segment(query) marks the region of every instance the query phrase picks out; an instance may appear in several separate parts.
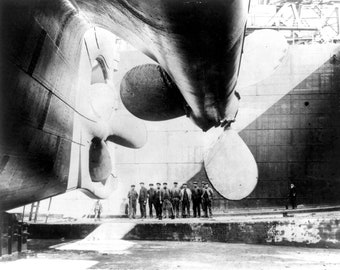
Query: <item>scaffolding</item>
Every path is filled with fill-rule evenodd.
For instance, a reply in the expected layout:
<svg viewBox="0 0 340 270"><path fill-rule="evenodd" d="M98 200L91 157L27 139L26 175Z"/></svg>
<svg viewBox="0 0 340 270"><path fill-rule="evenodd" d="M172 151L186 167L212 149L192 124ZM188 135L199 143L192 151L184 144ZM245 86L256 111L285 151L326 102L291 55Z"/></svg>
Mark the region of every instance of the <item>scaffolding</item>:
<svg viewBox="0 0 340 270"><path fill-rule="evenodd" d="M340 0L327 1L325 0L297 0L293 1L273 0L253 0L251 6L248 21L248 32L261 29L273 29L282 32L290 43L307 43L316 42L320 43L333 42L340 42Z"/></svg>

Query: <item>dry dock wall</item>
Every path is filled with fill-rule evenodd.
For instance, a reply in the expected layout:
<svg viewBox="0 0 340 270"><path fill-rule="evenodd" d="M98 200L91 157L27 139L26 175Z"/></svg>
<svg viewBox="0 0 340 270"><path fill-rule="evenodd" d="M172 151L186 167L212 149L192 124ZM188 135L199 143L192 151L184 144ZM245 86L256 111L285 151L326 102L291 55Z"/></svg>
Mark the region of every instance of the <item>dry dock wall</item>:
<svg viewBox="0 0 340 270"><path fill-rule="evenodd" d="M199 221L187 223L181 222L176 223L172 222L141 222L135 223L127 222L112 223L68 224L30 224L29 230L31 239L82 239L86 237L97 229L100 229L100 235L104 236L105 240L112 238L111 234L115 234L117 230L121 231L124 226L129 229L118 239L130 240L171 241L222 242L227 243L240 243L270 245L281 245L326 248L340 248L340 220L336 219L312 218L302 218L298 219L291 219L276 221L262 221L232 222L210 221ZM105 228L98 228L103 225ZM96 240L101 241L100 237Z"/></svg>

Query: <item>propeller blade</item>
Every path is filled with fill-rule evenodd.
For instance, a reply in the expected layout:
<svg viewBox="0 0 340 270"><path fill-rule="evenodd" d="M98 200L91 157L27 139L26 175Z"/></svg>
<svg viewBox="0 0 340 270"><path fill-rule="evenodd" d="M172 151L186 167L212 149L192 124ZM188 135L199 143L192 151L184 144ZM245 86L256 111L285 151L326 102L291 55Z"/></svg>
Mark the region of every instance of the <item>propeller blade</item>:
<svg viewBox="0 0 340 270"><path fill-rule="evenodd" d="M100 182L104 181L110 176L112 169L112 164L110 154L107 147L105 142L102 140L98 138L94 138L91 143L91 145L89 151L89 166L90 176L93 182Z"/></svg>
<svg viewBox="0 0 340 270"><path fill-rule="evenodd" d="M214 188L224 197L230 200L239 200L244 198L252 192L257 183L258 175L257 164L252 154L247 146L235 130L228 128L222 134L212 148L204 158L204 164L207 175Z"/></svg>
<svg viewBox="0 0 340 270"><path fill-rule="evenodd" d="M90 109L94 115L98 118L102 120L108 120L111 116L111 114L113 110L117 105L117 98L114 93L115 93L115 90L113 85L111 85L103 83L95 83L97 84L92 84L89 88L89 101Z"/></svg>
<svg viewBox="0 0 340 270"><path fill-rule="evenodd" d="M147 141L147 132L146 128L144 124L141 120L134 118L136 117L126 115L122 116L123 115L117 115L110 118L111 131L109 129L109 135L106 140L117 144L123 146L131 148L140 148L144 146Z"/></svg>
<svg viewBox="0 0 340 270"><path fill-rule="evenodd" d="M246 37L245 39L240 70L237 86L237 89L243 88L247 86L253 85L263 80L271 75L280 65L283 62L288 51L288 44L283 34L278 32L279 31L265 29L256 31Z"/></svg>
<svg viewBox="0 0 340 270"><path fill-rule="evenodd" d="M146 65L137 66L127 72L121 82L120 91L121 98L124 105L128 111L137 117L145 120L156 121L168 120L185 115L184 106L185 102L179 90L168 74L158 65L152 64L144 64Z"/></svg>

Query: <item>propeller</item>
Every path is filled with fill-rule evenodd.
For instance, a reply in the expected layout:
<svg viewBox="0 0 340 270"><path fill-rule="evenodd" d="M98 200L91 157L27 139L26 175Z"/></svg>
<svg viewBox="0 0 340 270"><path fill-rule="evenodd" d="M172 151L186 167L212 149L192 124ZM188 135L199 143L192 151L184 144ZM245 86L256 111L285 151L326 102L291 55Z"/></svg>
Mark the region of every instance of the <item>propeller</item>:
<svg viewBox="0 0 340 270"><path fill-rule="evenodd" d="M93 183L91 183L92 187L99 194L107 194L106 190L113 187L112 168L112 160L107 145L107 141L109 141L122 146L132 148L140 148L145 145L147 138L147 132L144 123L139 119L131 115L117 115L114 110L114 105L115 95L114 97L112 86L101 83L97 83L90 86L89 101L89 111L96 117L97 121L95 122L87 122L90 134L93 139L91 141L89 151L89 169L90 177Z"/></svg>
<svg viewBox="0 0 340 270"><path fill-rule="evenodd" d="M204 158L204 164L207 175L211 183L218 193L230 200L239 200L244 198L252 192L257 183L258 175L257 164L252 154L247 146L235 130L230 128L226 128L213 146Z"/></svg>
<svg viewBox="0 0 340 270"><path fill-rule="evenodd" d="M76 118L80 122L75 122L74 128L74 132L79 132L79 140L83 143L79 148L79 162L74 161L79 167L77 187L81 188L87 195L93 198L107 198L113 191L117 185L118 181L117 177L113 174L114 168L113 159L108 148L109 141L122 146L132 148L140 148L146 143L147 137L147 133L144 123L139 119L131 115L121 115L118 109L118 91L115 90L113 79L113 72L117 58L115 47L116 38L108 32L99 28L92 28L84 37L87 53L95 64L82 77L84 81L80 85L86 88L77 92L77 111L84 117ZM85 60L87 64L87 58L80 61Z"/></svg>

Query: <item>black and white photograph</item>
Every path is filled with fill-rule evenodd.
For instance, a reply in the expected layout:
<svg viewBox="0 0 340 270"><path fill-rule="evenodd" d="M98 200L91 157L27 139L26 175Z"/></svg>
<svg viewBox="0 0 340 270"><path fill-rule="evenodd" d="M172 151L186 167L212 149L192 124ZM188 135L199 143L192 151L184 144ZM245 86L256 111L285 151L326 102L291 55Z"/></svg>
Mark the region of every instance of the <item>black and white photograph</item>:
<svg viewBox="0 0 340 270"><path fill-rule="evenodd" d="M51 270L56 269L181 270L243 270L340 270L340 0L0 0L0 269Z"/></svg>

